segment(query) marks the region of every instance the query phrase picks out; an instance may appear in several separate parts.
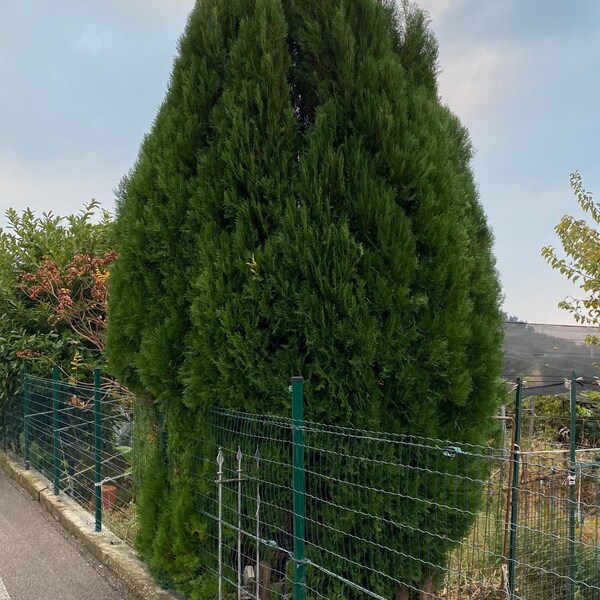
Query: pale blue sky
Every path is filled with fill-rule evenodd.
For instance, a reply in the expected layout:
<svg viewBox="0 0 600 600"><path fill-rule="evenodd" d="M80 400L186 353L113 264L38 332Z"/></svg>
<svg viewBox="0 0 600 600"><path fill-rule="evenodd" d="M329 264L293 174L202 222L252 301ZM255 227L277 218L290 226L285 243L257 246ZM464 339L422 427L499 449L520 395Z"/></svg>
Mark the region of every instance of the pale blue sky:
<svg viewBox="0 0 600 600"><path fill-rule="evenodd" d="M496 237L496 253L506 296L505 310L529 321L569 323L570 316L556 308L557 302L574 290L539 257L542 244L557 243L553 228L564 213L577 211L569 186L569 172L578 168L588 189L600 192L596 142L600 128L598 101L600 89L600 2L593 0L422 0L420 4L430 12L433 28L440 42L440 93L468 127L477 152L473 165L483 204ZM140 142L149 129L166 89L176 44L194 0L100 0L91 3L72 0L0 0L0 213L10 206L63 213L74 211L93 196L112 209L112 189L134 162Z"/></svg>

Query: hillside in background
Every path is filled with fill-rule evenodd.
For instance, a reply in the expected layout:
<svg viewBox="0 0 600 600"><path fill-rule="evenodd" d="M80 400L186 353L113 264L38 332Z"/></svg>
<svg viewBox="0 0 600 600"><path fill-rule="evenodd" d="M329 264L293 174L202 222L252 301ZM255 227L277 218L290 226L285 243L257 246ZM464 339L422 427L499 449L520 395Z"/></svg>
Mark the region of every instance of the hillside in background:
<svg viewBox="0 0 600 600"><path fill-rule="evenodd" d="M582 385L587 388L598 389L593 378L600 375L597 365L600 361L600 348L585 341L587 337L595 335L597 331L591 327L526 323L506 320L505 325L505 340L504 377L511 381L520 376L536 385L559 383L566 378L570 378L573 371L579 377L583 377Z"/></svg>

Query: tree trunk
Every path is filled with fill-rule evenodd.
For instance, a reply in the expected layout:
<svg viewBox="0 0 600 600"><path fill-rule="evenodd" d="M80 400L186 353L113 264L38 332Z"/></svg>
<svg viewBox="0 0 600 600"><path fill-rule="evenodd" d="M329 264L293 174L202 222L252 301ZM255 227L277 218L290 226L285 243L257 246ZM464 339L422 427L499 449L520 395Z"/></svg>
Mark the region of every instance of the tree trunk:
<svg viewBox="0 0 600 600"><path fill-rule="evenodd" d="M396 583L394 596L393 600L409 600L409 592L408 588L404 585L403 585Z"/></svg>
<svg viewBox="0 0 600 600"><path fill-rule="evenodd" d="M259 600L270 600L272 591L271 580L272 571L271 564L267 561L261 561L260 566L259 596Z"/></svg>
<svg viewBox="0 0 600 600"><path fill-rule="evenodd" d="M434 590L433 579L429 578L425 583L422 590L420 594L420 600L434 600L435 596L434 595Z"/></svg>

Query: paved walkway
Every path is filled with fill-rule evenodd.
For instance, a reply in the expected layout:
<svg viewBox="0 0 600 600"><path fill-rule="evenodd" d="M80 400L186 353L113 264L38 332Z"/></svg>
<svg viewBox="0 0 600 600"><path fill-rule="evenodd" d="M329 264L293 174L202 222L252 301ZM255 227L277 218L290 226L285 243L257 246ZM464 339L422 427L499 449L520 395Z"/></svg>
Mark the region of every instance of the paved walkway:
<svg viewBox="0 0 600 600"><path fill-rule="evenodd" d="M115 578L69 536L53 518L43 511L39 504L14 484L0 470L0 600L132 600Z"/></svg>

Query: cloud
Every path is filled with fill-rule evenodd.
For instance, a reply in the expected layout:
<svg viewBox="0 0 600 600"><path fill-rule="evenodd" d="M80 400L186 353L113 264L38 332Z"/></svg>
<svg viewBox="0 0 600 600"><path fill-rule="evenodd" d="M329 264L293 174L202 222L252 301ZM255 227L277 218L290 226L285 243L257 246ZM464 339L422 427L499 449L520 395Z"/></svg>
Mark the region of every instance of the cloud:
<svg viewBox="0 0 600 600"><path fill-rule="evenodd" d="M106 34L100 31L91 28L83 31L74 38L74 45L77 50L93 55L101 55L106 49L108 40Z"/></svg>
<svg viewBox="0 0 600 600"><path fill-rule="evenodd" d="M546 0L484 2L465 0L456 5L443 2L437 6L432 27L439 40L441 73L439 83L441 97L469 128L477 153L473 164L483 204L496 237L495 248L506 297L505 310L531 321L572 322L572 318L556 306L567 295L578 295L579 289L550 268L540 256L541 247L548 244L560 245L553 230L564 213L580 215L569 188L568 175L576 167L589 174L585 184L591 189L600 189L600 184L590 178L596 173L597 154L593 150L600 128L596 107L600 89L600 79L593 61L600 51L599 2L582 1L575 12L568 3ZM424 0L423 5L437 5L437 0Z"/></svg>
<svg viewBox="0 0 600 600"><path fill-rule="evenodd" d="M596 29L600 15L600 4L595 0L581 0L576 3L571 3L564 0L417 0L418 4L429 12L433 20L433 30L442 38L497 41L533 41L551 36L559 36L563 38L580 36Z"/></svg>
<svg viewBox="0 0 600 600"><path fill-rule="evenodd" d="M85 3L70 7L60 1L52 4L31 0L31 3L0 3L0 79L3 83L0 90L0 154L29 168L60 170L73 163L107 161L131 166L144 133L148 130L165 93L176 45L183 23L163 24L160 33L148 32L146 28L119 18L117 10L108 8L102 3ZM21 5L37 6L38 13L31 16ZM168 13L168 7L163 2L163 12Z"/></svg>
<svg viewBox="0 0 600 600"><path fill-rule="evenodd" d="M467 0L422 0L417 4L428 13L434 24L434 28L440 22L450 13L461 10Z"/></svg>
<svg viewBox="0 0 600 600"><path fill-rule="evenodd" d="M493 44L477 43L479 44L464 45L454 50L453 55L448 58L442 53L441 70L439 81L441 96L445 103L469 125L473 124L485 117L489 117L491 112L496 114L512 100L524 76L523 65L527 65L525 49L519 46L500 43Z"/></svg>
<svg viewBox="0 0 600 600"><path fill-rule="evenodd" d="M116 13L120 18L124 17L133 22L142 22L146 25L152 24L163 28L166 23L178 23L182 32L185 25L187 16L195 6L195 0L104 0L103 4L109 8L109 11Z"/></svg>

